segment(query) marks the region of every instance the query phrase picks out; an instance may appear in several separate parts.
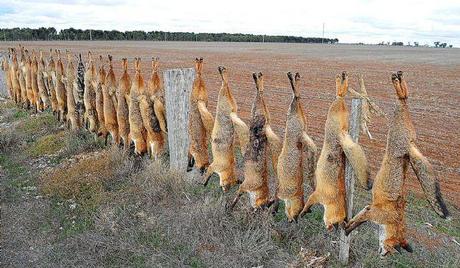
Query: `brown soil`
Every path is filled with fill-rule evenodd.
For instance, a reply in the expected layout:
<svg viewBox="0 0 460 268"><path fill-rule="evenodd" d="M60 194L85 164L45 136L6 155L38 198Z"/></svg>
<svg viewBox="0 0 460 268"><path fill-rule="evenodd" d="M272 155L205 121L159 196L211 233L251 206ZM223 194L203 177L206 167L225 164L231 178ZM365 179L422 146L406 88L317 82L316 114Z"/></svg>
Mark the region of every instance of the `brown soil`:
<svg viewBox="0 0 460 268"><path fill-rule="evenodd" d="M265 76L266 97L276 132L282 136L287 106L291 97L291 92L286 75L287 71L300 72L302 79L302 90L303 105L308 115L308 131L319 147L322 143L324 123L329 105L335 96L334 75L344 70L349 72L352 87L357 88L357 74L364 74L368 93L385 112L391 116L395 95L390 78L391 72L399 70L405 71L410 90L410 106L421 152L428 157L438 173L444 195L457 207L460 207L460 156L460 141L458 131L460 127L460 111L458 107L460 95L457 85L460 81L460 49L446 49L341 45L329 46L298 44L206 43L182 42L22 42L28 49L70 49L74 53L85 53L90 50L96 55L113 54L117 75L121 68L120 59L125 56L132 62L134 57L141 57L145 79L150 75L150 60L152 56L160 56L161 69L185 67L193 67L195 57L205 58L204 75L209 91L211 110L214 112L217 92L221 84L216 67L222 65L227 67L232 89L239 107L241 117L247 121L251 103L255 92L251 76L252 72L263 72ZM384 118L374 118L370 128L375 140L370 140L363 136L360 141L364 146L372 168L373 177L377 171L385 148L388 125ZM410 172L409 187L419 194L422 190L412 171ZM16 46L18 43L1 43L0 49L4 50L9 46Z"/></svg>

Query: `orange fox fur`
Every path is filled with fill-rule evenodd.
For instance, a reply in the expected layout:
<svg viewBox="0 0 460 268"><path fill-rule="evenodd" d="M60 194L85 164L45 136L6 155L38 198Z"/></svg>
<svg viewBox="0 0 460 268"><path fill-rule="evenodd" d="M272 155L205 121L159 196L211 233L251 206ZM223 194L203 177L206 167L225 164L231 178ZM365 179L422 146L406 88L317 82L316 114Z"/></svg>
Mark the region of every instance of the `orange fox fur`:
<svg viewBox="0 0 460 268"><path fill-rule="evenodd" d="M316 187L313 193L309 197L301 214L308 212L313 204L319 203L324 206L324 214L323 218L327 229L331 231L335 224L342 224L346 216L346 207L345 200L346 196L345 185L345 157L349 160L360 184L367 189L371 189L367 161L363 151L359 144L353 142L348 132L348 125L349 115L344 98L348 89L348 77L344 71L341 75L337 75L336 80L336 84L337 94L336 99L331 105L329 109L325 125L325 136L322 150L317 165L315 175L315 183Z"/></svg>
<svg viewBox="0 0 460 268"><path fill-rule="evenodd" d="M67 97L66 90L64 82L64 69L61 57L60 51L58 50L57 55L58 53L58 58L56 62L55 88L56 94L58 114L58 120L60 121L64 121L66 120L67 108Z"/></svg>
<svg viewBox="0 0 460 268"><path fill-rule="evenodd" d="M94 87L97 73L92 56L91 52L88 52L88 63L87 68L85 72L84 79L85 89L83 98L85 107L85 112L84 119L85 125L88 130L93 133L97 133L98 128L98 124L96 108L96 91Z"/></svg>
<svg viewBox="0 0 460 268"><path fill-rule="evenodd" d="M193 85L190 97L190 102L189 121L188 130L190 143L189 148L189 152L188 171L195 166L203 174L205 170L209 165L208 142L213 128L214 118L207 108L208 100L208 96L205 84L202 76L203 58L195 58L195 70L196 76Z"/></svg>
<svg viewBox="0 0 460 268"><path fill-rule="evenodd" d="M30 55L27 53L25 62L23 70L24 74L25 83L28 108L33 108L35 107L34 98L34 94L32 90L32 61Z"/></svg>
<svg viewBox="0 0 460 268"><path fill-rule="evenodd" d="M139 98L139 107L141 114L144 127L147 132L147 143L149 155L154 157L156 160L164 151L164 146L166 137L166 133L162 130L160 121L164 119L163 93L159 92L163 90L158 72L159 64L158 58L152 58L152 74L147 88L144 87L140 93ZM160 98L162 98L156 102L154 101ZM158 110L161 114L157 115Z"/></svg>
<svg viewBox="0 0 460 268"><path fill-rule="evenodd" d="M32 54L31 67L31 71L30 69L31 75L31 86L33 97L33 103L35 107L36 111L42 111L43 109L43 105L40 98L39 94L37 77L38 67L38 61L34 50Z"/></svg>
<svg viewBox="0 0 460 268"><path fill-rule="evenodd" d="M66 76L64 80L65 81L67 110L67 125L73 130L77 130L79 127L79 120L78 115L76 111L76 107L74 91L75 87L76 71L75 66L72 59L72 55L68 51L67 55L67 59Z"/></svg>
<svg viewBox="0 0 460 268"><path fill-rule="evenodd" d="M316 150L316 146L313 141L306 132L306 118L300 102L300 94L299 89L300 76L297 72L294 77L290 71L287 75L290 81L293 92L293 98L288 110L284 138L281 152L278 159L277 168L278 181L277 198L283 201L285 205L285 212L289 222L296 220L303 207L304 203L303 177L304 165L314 168L314 166L308 163L315 162ZM307 154L306 162L304 159Z"/></svg>
<svg viewBox="0 0 460 268"><path fill-rule="evenodd" d="M210 178L213 173L218 173L220 180L220 185L225 193L231 186L236 185L238 181L236 177L235 170L234 141L234 127L230 115L237 112L237 106L229 87L227 71L225 67L218 67L219 72L222 80L222 85L218 95L216 115L211 136L211 144L213 159L206 172L204 178L204 185L207 185Z"/></svg>
<svg viewBox="0 0 460 268"><path fill-rule="evenodd" d="M53 114L57 114L58 112L58 107L55 86L56 66L55 62L53 57L52 50L50 50L50 58L48 62L47 71L47 75L48 89L50 97L50 101Z"/></svg>
<svg viewBox="0 0 460 268"><path fill-rule="evenodd" d="M117 121L119 129L119 134L123 143L125 149L129 148L131 142L129 132L130 132L129 117L129 110L128 106L130 93L131 81L130 77L128 73L128 62L126 58L123 58L122 61L123 73L118 83L117 98Z"/></svg>
<svg viewBox="0 0 460 268"><path fill-rule="evenodd" d="M107 130L105 124L104 112L102 88L105 87L106 80L106 73L104 63L102 56L99 57L100 64L96 80L92 83L95 90L95 99L96 109L98 124L98 129L97 134L105 139L105 143L107 144L108 131Z"/></svg>
<svg viewBox="0 0 460 268"><path fill-rule="evenodd" d="M40 57L38 61L37 76L37 84L39 96L41 102L43 106L43 110L47 109L50 105L50 102L47 90L47 75L43 53L44 52L40 51Z"/></svg>
<svg viewBox="0 0 460 268"><path fill-rule="evenodd" d="M244 181L240 186L237 195L232 204L232 208L236 204L243 193L248 192L250 199L250 205L255 209L267 207L272 203L269 200L268 169L268 160L270 149L276 154L274 159L277 159L281 145L281 141L271 129L270 124L270 115L265 103L263 96L264 88L263 77L262 73L257 74L253 72L253 78L255 82L257 91L251 110L251 114L250 127L242 126L243 122L232 120L235 124L239 124L239 127L235 127L237 132L243 130L249 133L239 134L239 136L248 136L248 146L242 145L246 149L244 153ZM274 166L278 163L273 161ZM232 119L236 117L232 114Z"/></svg>
<svg viewBox="0 0 460 268"><path fill-rule="evenodd" d="M401 247L412 253L412 249L405 237L405 217L404 213L407 189L405 184L409 163L414 171L431 206L436 213L443 218L447 217L449 213L442 197L437 176L428 160L420 152L415 144L416 138L415 130L411 120L407 101L408 95L408 88L402 72L392 75L392 80L398 99L388 133L386 149L380 169L377 173L372 191L373 195L372 203L359 212L347 225L346 232L350 232L362 223L370 220L384 227L385 235L380 254L393 253Z"/></svg>
<svg viewBox="0 0 460 268"><path fill-rule="evenodd" d="M144 91L144 81L141 73L140 58L135 58L134 66L135 68L135 76L132 83L130 91L129 115L130 135L130 139L134 142L135 148L135 154L140 155L144 154L147 150L146 137L146 131L143 124L141 113L139 105L139 97L140 93Z"/></svg>
<svg viewBox="0 0 460 268"><path fill-rule="evenodd" d="M106 81L105 86L104 84L102 88L103 102L103 107L105 124L106 130L110 133L112 140L113 144L119 144L120 141L118 129L118 124L116 112L117 102L116 95L115 97L116 91L116 80L112 62L112 56L108 54L109 62L109 70L106 77Z"/></svg>
<svg viewBox="0 0 460 268"><path fill-rule="evenodd" d="M19 71L20 73L17 57L16 51L12 48L12 63L10 67L10 74L12 85L12 89L14 93L14 100L16 104L20 104L22 99L21 94L21 90L19 78Z"/></svg>

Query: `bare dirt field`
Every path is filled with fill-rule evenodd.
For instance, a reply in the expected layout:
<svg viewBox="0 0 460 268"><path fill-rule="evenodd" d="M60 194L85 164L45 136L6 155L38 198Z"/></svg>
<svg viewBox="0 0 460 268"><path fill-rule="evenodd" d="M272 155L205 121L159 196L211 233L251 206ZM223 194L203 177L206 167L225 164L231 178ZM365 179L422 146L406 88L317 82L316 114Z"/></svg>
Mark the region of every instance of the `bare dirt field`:
<svg viewBox="0 0 460 268"><path fill-rule="evenodd" d="M302 246L320 253L332 252L332 263L337 257L337 235L324 232L321 211L317 209L299 224L289 225L283 223L282 212L274 217L265 214L255 215L244 207L233 214L226 213L223 209L227 197L211 187L205 188L179 181L174 174L165 176L159 167L142 170L121 156L119 151L103 150L102 144L86 134L67 133L48 112L33 116L8 102L0 103L0 146L0 180L2 244L0 263L9 267L41 266L45 267L96 266L136 266L249 267L265 264L269 267L280 267L292 262ZM405 71L410 91L409 101L420 148L437 170L444 194L452 210L454 221L440 220L421 198L421 190L413 172L409 172L409 185L417 197L410 196L408 210L408 236L415 242L416 253L380 260L376 252L377 244L374 226L369 225L353 237L351 253L352 263L366 267L399 266L458 267L458 209L460 205L460 143L458 131L460 127L459 90L455 87L460 81L460 49L447 49L338 45L168 42L118 42L21 42L27 49L69 49L74 53L85 53L90 50L96 55L113 55L117 74L121 71L120 58L127 57L132 65L134 57L142 57L144 79L151 75L150 58L160 56L162 69L186 67L193 67L195 57L205 58L204 75L210 96L210 110L214 113L220 79L217 70L219 64L228 67L231 86L242 118L247 122L255 91L252 76L253 72L263 72L265 77L265 96L276 132L281 136L283 132L287 107L292 95L285 72L299 72L302 77L302 99L308 118L308 131L317 145L321 147L327 110L335 95L335 75L345 70L349 72L351 87L358 88L357 74L364 74L368 93L390 117L396 97L390 78L391 73L398 70ZM384 152L388 127L386 119L375 117L370 127L374 140L361 136L360 141L363 145L375 176ZM46 184L40 175L63 163L69 158L73 167L55 175L57 179ZM357 191L357 210L369 201L370 194ZM18 43L0 43L1 51ZM94 176L84 176L92 166ZM91 157L89 161L71 159ZM77 188L83 179L84 188Z"/></svg>
<svg viewBox="0 0 460 268"><path fill-rule="evenodd" d="M298 72L302 75L302 93L303 103L308 115L308 131L319 147L322 143L324 123L329 105L335 96L334 75L344 70L349 71L351 87L357 88L357 74L364 74L368 92L388 115L392 115L393 105L396 97L390 79L391 72L401 70L405 72L410 88L410 106L421 151L428 157L438 172L443 192L455 206L460 207L460 156L460 110L459 106L460 92L457 86L460 82L460 49L443 49L377 46L248 43L142 42L22 42L27 48L47 50L51 48L64 50L68 49L75 53L85 53L90 50L96 55L113 54L117 73L121 70L120 58L127 57L132 63L133 57L141 57L143 61L143 73L146 79L150 74L150 58L159 55L163 69L185 67L193 67L195 57L205 58L204 75L208 87L211 111L214 111L220 80L217 69L220 64L229 68L231 85L243 119L248 119L251 103L255 92L251 72L264 72L267 101L278 134L282 135L284 126L286 109L291 97L291 93L286 75L287 71ZM375 175L383 155L386 142L387 122L384 118L375 118L370 127L375 139L370 140L363 136L360 141L365 147L372 169L372 174ZM411 171L409 181L411 187L420 193L421 189ZM1 43L2 50L17 43Z"/></svg>

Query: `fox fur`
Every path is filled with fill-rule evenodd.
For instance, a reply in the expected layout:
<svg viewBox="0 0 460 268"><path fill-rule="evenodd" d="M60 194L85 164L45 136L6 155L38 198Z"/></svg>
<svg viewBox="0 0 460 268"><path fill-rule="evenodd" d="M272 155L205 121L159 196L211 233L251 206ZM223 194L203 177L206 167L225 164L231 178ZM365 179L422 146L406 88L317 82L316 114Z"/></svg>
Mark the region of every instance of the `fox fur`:
<svg viewBox="0 0 460 268"><path fill-rule="evenodd" d="M78 124L81 128L83 126L85 109L84 101L85 91L85 67L82 59L82 55L80 54L79 53L77 69L77 73L75 83L75 89L74 94L76 110L77 116L79 120Z"/></svg>
<svg viewBox="0 0 460 268"><path fill-rule="evenodd" d="M12 62L10 68L10 74L12 86L12 89L14 93L14 100L16 104L20 104L22 99L21 94L21 90L19 78L19 71L20 73L17 57L16 51L12 48Z"/></svg>
<svg viewBox="0 0 460 268"><path fill-rule="evenodd" d="M32 61L31 57L27 52L26 56L25 63L23 68L25 83L28 108L35 108L34 96L34 92L32 90Z"/></svg>
<svg viewBox="0 0 460 268"><path fill-rule="evenodd" d="M307 131L306 118L300 102L300 87L299 89L300 76L297 72L294 77L290 71L287 75L290 81L291 87L293 91L293 97L288 110L284 138L280 155L278 159L277 166L278 185L276 195L278 199L283 201L285 206L285 212L289 222L296 220L304 205L304 191L303 180L304 164L314 170L314 165L310 164L315 162L316 152L316 146L312 139L308 136Z"/></svg>
<svg viewBox="0 0 460 268"><path fill-rule="evenodd" d="M60 121L64 121L66 120L67 108L67 97L66 90L64 82L64 69L61 56L59 49L57 52L58 58L56 62L55 85L56 96L58 107L57 105L58 111L58 120Z"/></svg>
<svg viewBox="0 0 460 268"><path fill-rule="evenodd" d="M96 108L96 91L94 86L97 74L95 65L92 57L92 53L88 51L88 63L87 68L85 72L84 79L85 88L83 97L85 110L84 120L86 128L93 133L97 133L98 128L98 124Z"/></svg>
<svg viewBox="0 0 460 268"><path fill-rule="evenodd" d="M203 58L195 58L195 70L196 76L194 80L190 98L190 105L188 130L190 143L189 148L189 153L188 170L191 170L195 166L203 174L209 164L208 144L214 124L214 118L207 108L208 102L208 96L206 86L202 76L203 62Z"/></svg>
<svg viewBox="0 0 460 268"><path fill-rule="evenodd" d="M139 107L144 127L147 133L147 140L148 152L150 156L156 159L164 152L164 149L166 134L162 129L160 124L160 120L164 120L164 99L163 94L158 92L163 90L158 72L159 64L158 58L152 58L152 75L148 82L148 87L141 88L139 99ZM162 114L157 115L157 111ZM158 98L159 100L155 102Z"/></svg>
<svg viewBox="0 0 460 268"><path fill-rule="evenodd" d="M249 128L246 126L235 127L236 131L245 130L249 132L237 136L248 136L248 146L243 145L246 149L244 153L244 180L240 186L237 195L231 206L234 207L241 195L246 192L249 194L250 204L254 209L264 208L270 206L270 195L268 181L268 163L270 148L278 154L281 147L281 142L278 136L271 130L270 123L270 115L265 103L263 96L264 88L263 77L262 73L257 74L253 72L253 78L256 85L256 96L252 105L250 124ZM243 124L245 123L233 120L234 124ZM232 119L236 116L232 114ZM278 155L274 156L276 160ZM271 163L276 165L276 162Z"/></svg>
<svg viewBox="0 0 460 268"><path fill-rule="evenodd" d="M121 77L118 82L117 97L117 108L116 106L117 114L117 118L119 130L119 135L123 143L125 150L129 148L131 142L129 132L130 134L129 115L129 108L128 106L130 102L129 100L131 83L131 79L128 73L128 62L126 58L123 58L122 61L123 72Z"/></svg>
<svg viewBox="0 0 460 268"><path fill-rule="evenodd" d="M38 92L41 103L43 106L43 110L44 110L51 106L50 101L48 94L47 83L47 74L46 67L42 51L40 51L39 56L37 72L37 82Z"/></svg>
<svg viewBox="0 0 460 268"><path fill-rule="evenodd" d="M68 51L67 55L67 59L66 76L64 80L65 82L67 106L67 125L74 131L80 128L78 115L76 111L75 96L74 92L76 84L76 78L75 76L76 72L72 57L72 55Z"/></svg>
<svg viewBox="0 0 460 268"><path fill-rule="evenodd" d="M37 57L35 53L35 51L34 50L32 54L31 67L31 71L30 69L31 75L31 86L33 97L32 96L34 106L36 111L43 111L43 105L40 98L39 94L37 77L38 67L38 62Z"/></svg>
<svg viewBox="0 0 460 268"><path fill-rule="evenodd" d="M147 134L143 124L142 117L139 105L139 96L145 89L144 80L141 73L141 59L136 57L134 62L135 72L135 76L132 82L130 91L129 104L129 115L130 135L130 139L134 142L135 150L135 154L140 155L144 154L147 150L146 138Z"/></svg>
<svg viewBox="0 0 460 268"><path fill-rule="evenodd" d="M359 212L347 225L346 233L350 232L365 221L372 221L383 226L385 235L380 253L384 255L393 253L401 247L412 253L412 249L405 237L405 217L404 213L407 189L406 184L407 169L411 165L421 185L427 199L432 208L440 217L445 218L449 215L441 193L438 178L427 158L421 154L416 145L416 134L411 119L407 101L408 95L408 88L402 72L392 74L392 81L398 98L388 132L386 150L379 170L374 181L372 203Z"/></svg>
<svg viewBox="0 0 460 268"><path fill-rule="evenodd" d="M109 64L109 69L107 73L105 85L102 86L103 104L104 121L106 129L110 133L113 143L118 145L120 141L118 129L118 124L116 110L117 104L117 100L115 95L116 93L116 80L112 62L112 56L108 54Z"/></svg>
<svg viewBox="0 0 460 268"><path fill-rule="evenodd" d="M49 93L52 112L56 115L58 112L58 107L56 93L55 87L56 88L55 82L56 70L56 65L53 56L52 50L50 50L50 58L48 62L47 71L48 89Z"/></svg>
<svg viewBox="0 0 460 268"><path fill-rule="evenodd" d="M348 75L344 72L336 77L336 88L337 92L336 99L331 105L329 109L325 125L325 136L323 146L318 161L315 174L315 183L316 187L313 193L309 197L301 214L309 212L312 205L318 203L322 204L324 208L324 214L323 219L327 229L332 230L335 224L343 224L346 216L345 164L345 157L349 160L358 180L362 187L369 190L371 187L371 183L369 179L369 171L367 161L363 150L360 145L354 142L348 132L349 113L344 99L348 89Z"/></svg>
<svg viewBox="0 0 460 268"><path fill-rule="evenodd" d="M103 58L101 55L99 58L100 64L96 80L92 82L95 90L96 112L97 113L98 127L97 135L102 136L107 144L108 131L107 130L105 124L103 100L103 93L102 95L103 89L101 88L105 87L106 80L106 73Z"/></svg>
<svg viewBox="0 0 460 268"><path fill-rule="evenodd" d="M204 176L204 185L206 186L212 174L217 173L220 179L220 185L225 193L230 187L238 183L235 172L234 139L234 126L230 114L237 112L237 105L234 99L229 86L227 70L225 67L219 66L218 70L221 76L222 81L222 85L218 95L216 115L211 136L211 145L213 157L213 161L209 166Z"/></svg>

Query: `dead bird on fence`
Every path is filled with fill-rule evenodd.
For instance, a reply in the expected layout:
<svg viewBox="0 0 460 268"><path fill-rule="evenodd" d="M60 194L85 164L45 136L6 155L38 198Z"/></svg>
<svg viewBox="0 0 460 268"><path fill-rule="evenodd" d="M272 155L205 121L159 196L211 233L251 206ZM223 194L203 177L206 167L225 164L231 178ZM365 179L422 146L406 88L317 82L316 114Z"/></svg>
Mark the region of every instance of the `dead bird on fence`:
<svg viewBox="0 0 460 268"><path fill-rule="evenodd" d="M324 210L324 214L323 218L327 229L332 230L335 224L343 224L346 216L346 200L345 177L345 158L350 162L358 180L363 188L370 190L371 186L371 182L369 179L369 170L366 158L363 150L360 145L354 142L348 132L349 124L349 113L344 99L348 89L348 75L344 72L336 77L336 99L331 105L329 109L325 125L325 136L323 146L318 161L315 174L315 183L316 187L313 193L309 197L301 214L302 215L310 211L311 206L317 203L323 204Z"/></svg>
<svg viewBox="0 0 460 268"><path fill-rule="evenodd" d="M392 81L398 98L388 132L386 150L379 170L374 181L372 203L359 212L347 225L346 230L347 234L363 223L370 220L384 227L384 239L379 253L383 255L399 251L401 247L410 252L413 250L405 237L405 211L407 187L406 183L407 169L410 164L418 179L429 203L435 212L442 218L448 217L449 213L444 202L440 189L438 177L426 157L422 155L415 144L416 134L411 118L407 101L408 95L408 89L402 71L392 75Z"/></svg>

